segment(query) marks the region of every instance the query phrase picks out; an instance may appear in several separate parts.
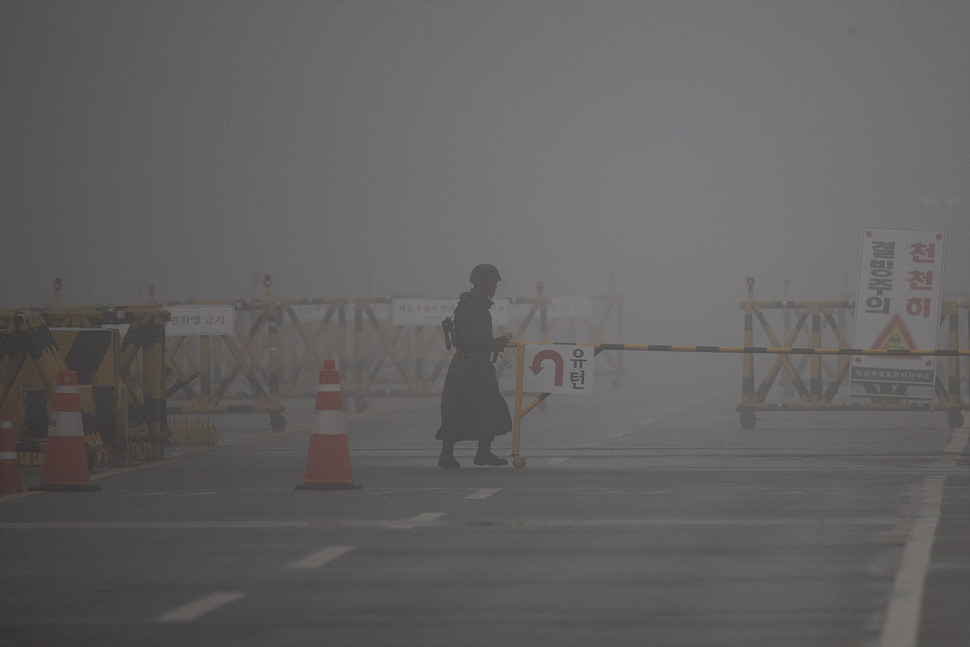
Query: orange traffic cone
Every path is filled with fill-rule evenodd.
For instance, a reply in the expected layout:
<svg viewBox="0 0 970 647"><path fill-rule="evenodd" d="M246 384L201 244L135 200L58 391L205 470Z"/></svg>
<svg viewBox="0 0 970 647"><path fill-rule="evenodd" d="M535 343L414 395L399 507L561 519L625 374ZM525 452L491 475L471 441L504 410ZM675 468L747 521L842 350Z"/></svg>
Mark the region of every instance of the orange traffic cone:
<svg viewBox="0 0 970 647"><path fill-rule="evenodd" d="M58 373L52 412L48 430L40 485L28 490L62 491L100 490L101 488L90 484L84 433L80 405L80 398L76 371L63 371Z"/></svg>
<svg viewBox="0 0 970 647"><path fill-rule="evenodd" d="M320 372L315 411L316 428L311 435L306 466L304 483L297 485L295 489L358 489L362 487L353 482L349 457L349 450L344 419L339 377L334 360L324 360L324 369Z"/></svg>
<svg viewBox="0 0 970 647"><path fill-rule="evenodd" d="M0 494L17 493L22 492L22 487L19 472L19 463L16 450L11 419L7 410L1 410L0 415Z"/></svg>

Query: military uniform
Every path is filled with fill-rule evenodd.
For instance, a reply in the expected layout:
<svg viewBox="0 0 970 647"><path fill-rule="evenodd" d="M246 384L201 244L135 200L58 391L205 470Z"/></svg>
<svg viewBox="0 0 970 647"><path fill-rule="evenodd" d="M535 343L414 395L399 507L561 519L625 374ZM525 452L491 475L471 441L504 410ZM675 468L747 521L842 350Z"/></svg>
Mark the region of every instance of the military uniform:
<svg viewBox="0 0 970 647"><path fill-rule="evenodd" d="M512 428L512 420L508 405L500 392L495 368L491 360L492 352L504 349L509 341L505 336L492 337L492 319L489 310L493 303L485 291L475 288L462 294L454 314L454 343L457 349L448 368L441 399L441 425L435 437L443 442L442 458L438 465L445 467L459 467L452 454L454 442L472 440L479 441L479 450L475 464L502 465L508 462L491 454L490 447L493 438L509 432Z"/></svg>

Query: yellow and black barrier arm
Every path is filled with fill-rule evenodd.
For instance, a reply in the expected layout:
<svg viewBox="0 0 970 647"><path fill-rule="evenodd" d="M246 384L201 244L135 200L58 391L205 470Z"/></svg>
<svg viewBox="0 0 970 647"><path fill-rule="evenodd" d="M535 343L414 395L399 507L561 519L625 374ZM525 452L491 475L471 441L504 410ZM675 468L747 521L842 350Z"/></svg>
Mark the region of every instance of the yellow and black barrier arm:
<svg viewBox="0 0 970 647"><path fill-rule="evenodd" d="M799 355L832 355L849 356L856 355L879 356L959 356L970 357L970 350L944 349L925 350L921 349L871 349L849 348L817 348L705 346L670 345L650 344L577 343L563 344L557 344L594 347L594 356L603 351L637 351L703 353ZM510 341L508 346L514 346L517 354L516 383L513 422L512 454L513 464L516 468L523 468L527 461L519 454L520 444L521 419L548 397L551 393L542 393L523 408L523 381L525 365L525 346L530 344L551 345L551 342L532 342Z"/></svg>
<svg viewBox="0 0 970 647"><path fill-rule="evenodd" d="M698 346L663 345L652 344L648 345L617 344L600 343L602 344L575 344L594 346L596 354L606 350L680 352L758 354L821 355L860 355L883 356L970 356L970 350L942 349L927 350L919 349L871 349L849 348L808 348L762 347Z"/></svg>

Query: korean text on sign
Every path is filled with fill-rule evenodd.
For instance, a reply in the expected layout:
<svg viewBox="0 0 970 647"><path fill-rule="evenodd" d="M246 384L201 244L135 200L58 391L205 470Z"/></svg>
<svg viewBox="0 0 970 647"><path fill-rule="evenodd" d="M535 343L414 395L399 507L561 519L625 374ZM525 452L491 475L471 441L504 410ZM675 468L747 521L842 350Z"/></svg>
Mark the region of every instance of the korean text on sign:
<svg viewBox="0 0 970 647"><path fill-rule="evenodd" d="M854 347L884 350L912 350L936 348L942 299L943 263L945 244L945 231L866 228L863 232L861 268L856 305ZM853 357L851 365L849 396L877 400L882 397L932 400L935 358L912 355L870 355Z"/></svg>
<svg viewBox="0 0 970 647"><path fill-rule="evenodd" d="M224 335L235 334L235 310L233 305L219 305L217 306L170 306L166 308L170 314L170 319L166 324L166 335L173 336L212 335Z"/></svg>

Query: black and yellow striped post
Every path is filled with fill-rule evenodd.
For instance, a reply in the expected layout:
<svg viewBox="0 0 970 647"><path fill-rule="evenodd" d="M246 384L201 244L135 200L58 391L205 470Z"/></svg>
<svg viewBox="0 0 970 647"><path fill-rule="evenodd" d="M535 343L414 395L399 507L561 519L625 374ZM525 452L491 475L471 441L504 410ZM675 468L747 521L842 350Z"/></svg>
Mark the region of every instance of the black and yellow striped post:
<svg viewBox="0 0 970 647"><path fill-rule="evenodd" d="M615 307L616 311L616 326L617 340L622 343L624 339L624 324L623 301L622 297L617 293L615 285L615 276L611 274L610 279L610 296L609 294L610 305ZM625 374L624 354L620 353L617 360L615 384L618 386L620 377ZM607 313L603 321L604 324L610 313L610 308L607 308Z"/></svg>
<svg viewBox="0 0 970 647"><path fill-rule="evenodd" d="M955 357L970 356L970 350L954 349L874 349L852 348L821 348L757 347L708 346L698 345L668 345L650 344L644 345L601 343L597 344L585 343L577 343L576 346L591 346L600 351L607 350L672 352L699 353L756 354L807 355L827 356L866 355L883 356L932 356ZM522 342L526 343L540 343L538 342Z"/></svg>
<svg viewBox="0 0 970 647"><path fill-rule="evenodd" d="M817 355L813 355L811 361L811 376L810 380L811 390L810 402L815 405L821 401L822 393L821 357ZM812 310L812 348L817 348L821 347L821 315L819 303L814 303Z"/></svg>
<svg viewBox="0 0 970 647"><path fill-rule="evenodd" d="M745 355L743 359L742 380L742 405L748 405L752 403L754 395L754 359L749 355ZM753 346L753 307L749 302L744 305L744 346Z"/></svg>
<svg viewBox="0 0 970 647"><path fill-rule="evenodd" d="M851 362L851 357L842 357L840 361L834 377L823 395L822 402L827 404L832 402L837 394L839 387L848 373ZM842 348L846 348L850 346L849 342L844 336L829 307L825 305L821 305L821 311Z"/></svg>
<svg viewBox="0 0 970 647"><path fill-rule="evenodd" d="M948 361L948 383L947 404L958 408L961 389L960 381L959 362L959 357L951 357ZM949 317L949 344L950 348L959 348L959 308L957 302L945 302L941 318Z"/></svg>

